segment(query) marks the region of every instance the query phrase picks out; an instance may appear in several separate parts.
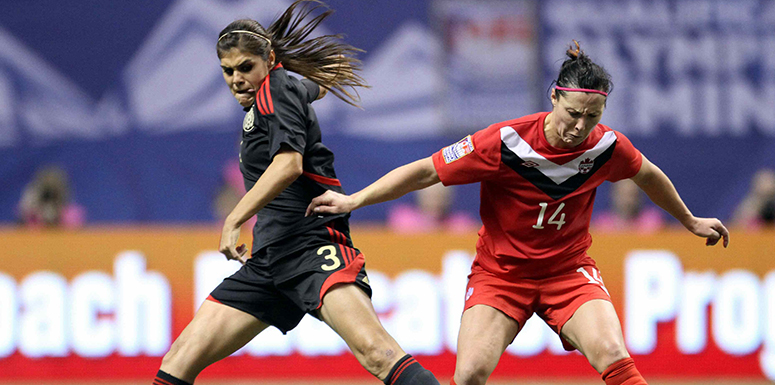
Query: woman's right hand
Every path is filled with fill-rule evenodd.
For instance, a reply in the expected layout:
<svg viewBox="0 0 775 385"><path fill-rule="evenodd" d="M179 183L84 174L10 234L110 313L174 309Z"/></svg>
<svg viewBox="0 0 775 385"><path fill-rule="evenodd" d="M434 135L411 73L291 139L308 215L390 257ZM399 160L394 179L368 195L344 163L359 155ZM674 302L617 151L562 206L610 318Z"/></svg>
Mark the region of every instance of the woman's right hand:
<svg viewBox="0 0 775 385"><path fill-rule="evenodd" d="M246 244L237 245L240 234L240 227L231 225L228 222L224 224L220 240L219 251L225 256L227 260L237 260L243 265L245 265L249 257L247 254L248 250Z"/></svg>
<svg viewBox="0 0 775 385"><path fill-rule="evenodd" d="M317 197L313 198L306 211L305 217L306 216L325 214L336 214L350 212L354 210L356 205L354 200L351 196L342 194L329 190Z"/></svg>

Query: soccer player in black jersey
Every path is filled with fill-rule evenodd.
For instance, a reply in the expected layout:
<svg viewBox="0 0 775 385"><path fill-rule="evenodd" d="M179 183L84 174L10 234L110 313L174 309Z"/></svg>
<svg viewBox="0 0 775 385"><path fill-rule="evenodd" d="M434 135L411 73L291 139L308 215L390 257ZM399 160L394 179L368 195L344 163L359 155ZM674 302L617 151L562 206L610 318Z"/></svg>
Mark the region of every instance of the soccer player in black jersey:
<svg viewBox="0 0 775 385"><path fill-rule="evenodd" d="M245 111L240 149L240 165L247 192L226 219L222 232L219 250L229 259L239 260L244 266L214 290L166 354L154 381L155 385L191 384L205 367L233 353L270 325L286 332L294 328L308 312L327 324L343 338L363 367L388 385L438 385L436 378L403 350L381 325L370 301L371 291L364 267L364 256L353 245L349 235L348 214L304 217L312 198L328 190L343 192L334 170L332 152L321 143L321 131L311 103L329 91L350 104L357 104L357 95L347 90L366 84L356 72L360 63L352 56L359 51L330 35L305 40L311 31L333 11L326 10L305 23L305 19L324 5L317 1L295 1L267 30L254 20L245 19L232 22L219 35L217 50L226 83ZM257 214L251 257L247 257L247 246L237 246L241 224ZM301 82L286 71L293 71L305 77Z"/></svg>

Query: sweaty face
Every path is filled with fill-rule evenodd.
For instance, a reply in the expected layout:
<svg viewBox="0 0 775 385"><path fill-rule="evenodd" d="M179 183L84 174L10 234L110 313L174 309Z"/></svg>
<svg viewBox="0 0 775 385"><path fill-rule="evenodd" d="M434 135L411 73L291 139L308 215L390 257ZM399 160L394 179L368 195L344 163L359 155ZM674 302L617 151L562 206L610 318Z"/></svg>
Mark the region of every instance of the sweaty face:
<svg viewBox="0 0 775 385"><path fill-rule="evenodd" d="M605 106L606 97L600 94L581 92L567 92L558 99L554 91L551 96L553 109L547 120L545 130L547 140L555 147L566 148L571 148L579 145L586 139L602 117Z"/></svg>
<svg viewBox="0 0 775 385"><path fill-rule="evenodd" d="M269 61L263 59L259 56L244 52L236 48L233 48L221 56L220 62L224 78L230 90L242 107L250 107L255 101L256 92L269 72L274 62L274 51L269 54Z"/></svg>

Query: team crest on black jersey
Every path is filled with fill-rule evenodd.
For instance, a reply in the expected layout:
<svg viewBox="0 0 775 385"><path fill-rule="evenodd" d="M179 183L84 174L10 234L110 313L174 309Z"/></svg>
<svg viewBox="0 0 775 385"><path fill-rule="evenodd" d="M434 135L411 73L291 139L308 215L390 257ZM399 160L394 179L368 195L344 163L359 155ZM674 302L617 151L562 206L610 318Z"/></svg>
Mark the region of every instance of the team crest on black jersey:
<svg viewBox="0 0 775 385"><path fill-rule="evenodd" d="M253 130L255 128L254 124L255 118L255 107L252 107L246 114L243 121L243 129L245 132L249 132Z"/></svg>

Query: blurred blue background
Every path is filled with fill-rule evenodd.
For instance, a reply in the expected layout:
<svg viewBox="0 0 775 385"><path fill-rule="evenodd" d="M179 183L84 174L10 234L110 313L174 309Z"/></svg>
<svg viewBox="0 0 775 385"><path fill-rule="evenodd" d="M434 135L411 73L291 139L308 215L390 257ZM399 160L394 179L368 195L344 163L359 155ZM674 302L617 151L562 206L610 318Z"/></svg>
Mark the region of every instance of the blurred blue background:
<svg viewBox="0 0 775 385"><path fill-rule="evenodd" d="M602 122L626 134L642 152L669 175L694 214L728 219L749 188L750 178L758 168L775 166L775 1L609 1L599 0L489 1L395 0L388 2L326 0L336 13L321 26L320 33L344 33L348 43L363 49L364 77L374 88L362 91L363 110L352 108L330 96L316 103L326 143L335 153L337 173L347 191L354 193L391 169L430 154L487 125L548 108L548 89L573 38L580 41L587 54L611 72L615 86ZM2 0L0 20L0 222L12 223L23 189L40 167L59 164L69 176L73 200L85 208L87 223L207 223L217 220L212 204L225 181L224 168L236 159L243 112L223 84L214 47L218 32L235 18L251 17L266 25L292 2L281 0L202 0L106 1ZM454 205L475 214L478 209L478 185L457 189ZM383 221L390 203L365 208L353 216L354 221ZM608 187L603 185L597 206L606 208Z"/></svg>

